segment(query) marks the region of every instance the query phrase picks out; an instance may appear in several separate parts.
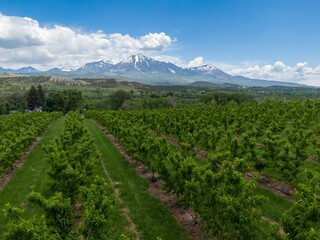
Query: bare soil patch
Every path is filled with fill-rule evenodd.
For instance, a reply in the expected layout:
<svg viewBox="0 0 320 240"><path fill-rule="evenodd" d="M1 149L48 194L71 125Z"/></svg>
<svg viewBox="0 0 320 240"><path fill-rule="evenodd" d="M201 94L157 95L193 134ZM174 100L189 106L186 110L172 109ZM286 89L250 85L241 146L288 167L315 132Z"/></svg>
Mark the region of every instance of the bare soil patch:
<svg viewBox="0 0 320 240"><path fill-rule="evenodd" d="M208 158L208 152L199 148L195 147L193 150L193 152L195 152L197 157L200 159L205 160L209 159Z"/></svg>
<svg viewBox="0 0 320 240"><path fill-rule="evenodd" d="M309 156L307 159L307 161L314 163L312 164L320 165L320 163L318 160L317 162L317 157L313 156Z"/></svg>
<svg viewBox="0 0 320 240"><path fill-rule="evenodd" d="M283 182L272 179L267 177L263 175L260 175L258 179L258 185L273 192L274 193L283 197L285 197L290 200L294 200L294 192L295 188L290 185ZM245 179L249 179L248 180L253 178L253 174L248 172L248 173L245 174Z"/></svg>
<svg viewBox="0 0 320 240"><path fill-rule="evenodd" d="M81 217L82 208L82 204L80 200L77 200L74 205L72 210L73 214L75 217L74 227L77 229L78 229L82 226L83 226L84 223Z"/></svg>
<svg viewBox="0 0 320 240"><path fill-rule="evenodd" d="M176 202L177 199L175 195L166 191L165 192L164 182L160 180L155 181L150 181L148 190L170 209L171 213L179 223L182 226L187 230L189 236L190 236L194 239L203 239L205 235L204 231L201 228L200 220L197 217L195 212L190 208L184 208L178 205Z"/></svg>
<svg viewBox="0 0 320 240"><path fill-rule="evenodd" d="M150 133L155 136L158 136L165 139L166 141L172 145L177 147L180 148L181 148L181 146L178 140L173 138L172 137L161 134L159 134L155 131L154 130L150 130Z"/></svg>

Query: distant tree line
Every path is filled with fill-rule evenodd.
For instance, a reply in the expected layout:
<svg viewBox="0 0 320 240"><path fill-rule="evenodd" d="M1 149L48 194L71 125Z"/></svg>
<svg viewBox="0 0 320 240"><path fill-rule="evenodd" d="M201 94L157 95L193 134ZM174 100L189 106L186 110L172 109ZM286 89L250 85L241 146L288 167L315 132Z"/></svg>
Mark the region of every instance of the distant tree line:
<svg viewBox="0 0 320 240"><path fill-rule="evenodd" d="M149 109L172 108L180 106L215 104L221 105L228 104L240 104L252 101L254 101L253 95L247 93L231 92L224 92L216 91L198 95L195 97L190 97L188 92L179 93L178 95L171 92L151 92L145 91L145 94L139 93L135 95L133 89L129 92L122 90L118 90L110 94L108 97L99 99L92 100L88 99L84 100L82 92L78 90L64 90L48 92L46 94L41 85L36 86L38 87L33 86L25 93L21 92L17 92L7 95L0 91L0 114L8 114L10 110L21 111L29 110L30 111L38 110L49 111L61 111L65 113L71 110L76 110L80 108L89 109L118 110L132 110Z"/></svg>
<svg viewBox="0 0 320 240"><path fill-rule="evenodd" d="M41 85L38 85L36 88L33 84L27 92L17 91L6 95L3 91L0 91L0 115L8 114L12 111L18 111L22 112L29 111L41 111L41 110L50 112L55 111L62 111L66 113L71 110L77 110L81 106L83 98L82 96L82 92L78 90L68 90L58 91L54 93L50 93L46 96L45 92Z"/></svg>
<svg viewBox="0 0 320 240"><path fill-rule="evenodd" d="M227 104L233 102L239 104L247 102L253 101L253 97L250 95L246 93L236 93L218 92L210 92L205 94L201 97L201 101L204 103L214 103L219 105L223 104Z"/></svg>
<svg viewBox="0 0 320 240"><path fill-rule="evenodd" d="M109 95L109 97L104 99L92 102L89 101L86 105L86 109L92 109L115 110L131 110L148 109L171 108L176 106L176 100L171 96L160 96L156 94L151 94L147 96L133 96L133 93L122 90L118 90Z"/></svg>

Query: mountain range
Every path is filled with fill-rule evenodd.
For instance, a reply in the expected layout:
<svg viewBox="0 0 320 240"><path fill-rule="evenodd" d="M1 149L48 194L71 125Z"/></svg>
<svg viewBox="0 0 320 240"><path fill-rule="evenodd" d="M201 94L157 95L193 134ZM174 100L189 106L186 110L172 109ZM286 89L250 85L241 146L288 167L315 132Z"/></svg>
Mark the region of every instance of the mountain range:
<svg viewBox="0 0 320 240"><path fill-rule="evenodd" d="M289 86L293 87L300 86L306 86L300 84L287 82L253 79L240 76L231 76L218 68L210 64L196 67L183 68L169 62L158 61L152 58L139 54L137 55L133 55L115 64L104 60L87 63L77 69L57 68L53 68L47 71L40 71L32 67L24 67L16 70L0 68L0 72L5 72L19 74L37 76L42 75L49 76L47 75L75 78L93 78L114 77L119 78L124 80L135 81L148 84L157 84L184 85L199 82L205 82L217 84L235 84L245 86L285 86Z"/></svg>

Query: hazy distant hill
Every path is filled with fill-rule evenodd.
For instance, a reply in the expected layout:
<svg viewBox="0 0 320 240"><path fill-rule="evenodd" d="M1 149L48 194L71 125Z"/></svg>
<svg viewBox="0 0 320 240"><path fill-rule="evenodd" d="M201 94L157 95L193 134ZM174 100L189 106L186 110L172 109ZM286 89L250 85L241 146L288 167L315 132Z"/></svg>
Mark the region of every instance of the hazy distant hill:
<svg viewBox="0 0 320 240"><path fill-rule="evenodd" d="M90 85L90 83L86 81L82 80L77 80L69 78L52 76L20 76L9 73L0 73L0 84L10 85L14 84L15 85L19 84L22 85L31 85L42 84L72 86L86 86Z"/></svg>

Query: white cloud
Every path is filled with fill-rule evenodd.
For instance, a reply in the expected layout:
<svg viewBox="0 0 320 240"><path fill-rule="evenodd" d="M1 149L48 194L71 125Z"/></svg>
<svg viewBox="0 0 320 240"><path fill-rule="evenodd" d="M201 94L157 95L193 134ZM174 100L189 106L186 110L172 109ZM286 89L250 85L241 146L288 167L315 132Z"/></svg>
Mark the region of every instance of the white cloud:
<svg viewBox="0 0 320 240"><path fill-rule="evenodd" d="M141 37L140 39L141 45L142 43L141 49L146 50L161 50L165 47L170 45L172 42L176 41L175 39L173 40L168 36L164 33L163 32L159 33L150 33L146 35Z"/></svg>
<svg viewBox="0 0 320 240"><path fill-rule="evenodd" d="M4 15L0 14L0 45L2 48L9 49L22 47L31 46L43 45L45 40L43 34L44 32L42 28L40 28L38 22L29 18L12 17L8 17Z"/></svg>
<svg viewBox="0 0 320 240"><path fill-rule="evenodd" d="M184 65L180 57L167 55L155 55L157 56L152 56L153 59L164 62L169 62L174 64L178 66L184 66Z"/></svg>
<svg viewBox="0 0 320 240"><path fill-rule="evenodd" d="M236 67L232 69L229 73L232 75L239 75L252 78L271 80L287 81L313 85L320 85L320 66L313 68L309 66L307 62L302 62L298 63L294 66L287 65L281 61L278 61L273 64L269 64L261 66L257 65L241 67Z"/></svg>
<svg viewBox="0 0 320 240"><path fill-rule="evenodd" d="M106 34L100 30L92 33L85 33L80 30L58 25L51 27L42 27L39 22L33 19L25 17L7 16L0 13L0 66L5 67L20 67L28 64L43 69L47 69L54 66L67 67L76 67L88 62L103 59L109 60L116 62L132 54L141 53L145 54L150 53L160 52L164 50L175 42L171 37L162 32L158 33L149 33L143 36L137 37L133 37L127 34L116 33Z"/></svg>
<svg viewBox="0 0 320 240"><path fill-rule="evenodd" d="M197 67L203 65L204 59L202 56L198 56L200 57L197 57L190 61L187 65L187 67Z"/></svg>

